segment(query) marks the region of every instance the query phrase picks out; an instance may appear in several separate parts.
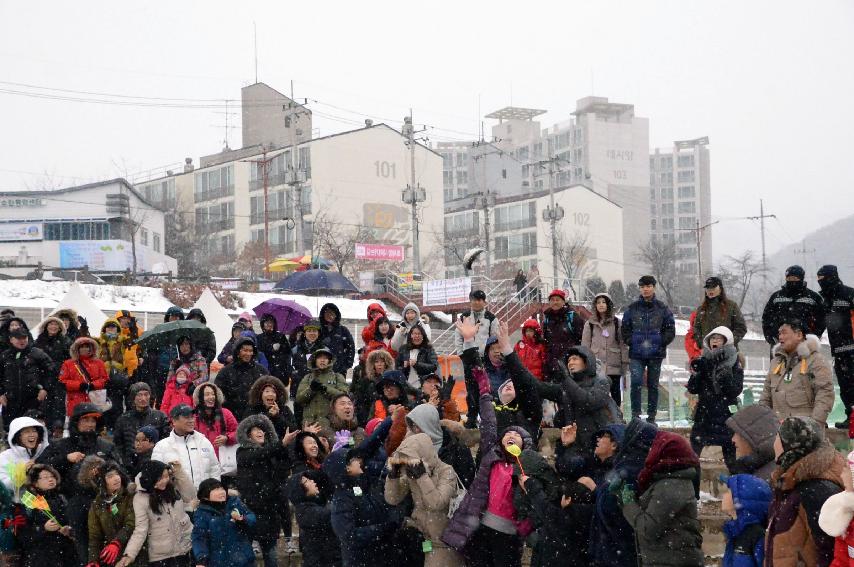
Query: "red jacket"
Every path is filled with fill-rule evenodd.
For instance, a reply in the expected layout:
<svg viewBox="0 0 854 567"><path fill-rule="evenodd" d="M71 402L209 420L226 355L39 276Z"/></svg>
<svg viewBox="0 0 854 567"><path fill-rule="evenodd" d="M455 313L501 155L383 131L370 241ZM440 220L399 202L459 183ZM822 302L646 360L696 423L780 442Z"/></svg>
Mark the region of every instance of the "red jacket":
<svg viewBox="0 0 854 567"><path fill-rule="evenodd" d="M854 567L854 558L849 550L854 549L854 493L844 491L829 497L822 506L818 521L820 527L826 534L835 538L833 559L829 567Z"/></svg>
<svg viewBox="0 0 854 567"><path fill-rule="evenodd" d="M109 377L105 364L98 356L98 343L90 337L80 337L75 340L70 348L71 358L63 362L60 370L59 379L66 389L66 416L71 416L74 408L80 403L90 401L88 391L81 391L85 384L89 384L89 390L98 390L106 388ZM90 355L85 357L79 357L79 348L83 343L88 343L90 347ZM83 365L91 380L87 380L85 373L81 370L79 365Z"/></svg>
<svg viewBox="0 0 854 567"><path fill-rule="evenodd" d="M189 389L193 384L192 378L188 377L186 383L179 385L177 382L177 375L173 374L167 381L163 397L160 408L161 411L168 416L172 408L181 404L185 404L194 407L193 397L189 394Z"/></svg>
<svg viewBox="0 0 854 567"><path fill-rule="evenodd" d="M375 331L376 331L374 322L380 317L387 317L384 307L379 303L371 303L367 309L367 314L368 324L362 329L361 334L363 344L367 345L374 339ZM380 312L380 315L375 314L371 316L371 311L376 311Z"/></svg>
<svg viewBox="0 0 854 567"><path fill-rule="evenodd" d="M696 311L691 313L689 320L689 328L685 336L684 343L685 349L690 361L691 361L698 357L702 354L702 350L698 347L694 338L694 324L696 315Z"/></svg>
<svg viewBox="0 0 854 567"><path fill-rule="evenodd" d="M524 322L522 329L523 337L515 346L514 350L526 368L539 380L543 381L543 367L546 355L546 347L543 341L540 325L535 319L530 319ZM531 328L535 330L535 336L532 340L525 336L525 330Z"/></svg>

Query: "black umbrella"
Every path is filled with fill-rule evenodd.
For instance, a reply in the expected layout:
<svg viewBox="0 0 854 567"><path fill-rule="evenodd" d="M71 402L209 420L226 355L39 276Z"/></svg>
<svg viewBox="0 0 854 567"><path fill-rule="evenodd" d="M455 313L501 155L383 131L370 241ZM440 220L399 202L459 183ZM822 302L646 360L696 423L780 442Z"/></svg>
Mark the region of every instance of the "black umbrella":
<svg viewBox="0 0 854 567"><path fill-rule="evenodd" d="M349 280L339 272L317 269L313 269L291 274L276 284L274 289L307 295L343 295L351 293L359 293L359 289Z"/></svg>
<svg viewBox="0 0 854 567"><path fill-rule="evenodd" d="M143 333L135 342L143 351L155 351L167 346L174 346L180 336L188 336L192 341L194 345L203 345L212 339L213 333L210 329L198 321L194 320L179 320L166 323L162 323Z"/></svg>

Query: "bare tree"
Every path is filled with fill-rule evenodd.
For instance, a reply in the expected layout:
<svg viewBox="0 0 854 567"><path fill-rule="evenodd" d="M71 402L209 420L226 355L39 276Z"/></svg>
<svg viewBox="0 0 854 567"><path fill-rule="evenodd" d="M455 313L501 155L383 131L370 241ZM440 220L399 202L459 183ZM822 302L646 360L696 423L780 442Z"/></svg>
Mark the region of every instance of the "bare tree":
<svg viewBox="0 0 854 567"><path fill-rule="evenodd" d="M735 299L740 309L742 307L748 295L755 277L759 276L763 273L763 269L761 261L756 259L755 254L752 250L747 250L738 256L726 256L726 268L732 275L733 284L731 288L730 298Z"/></svg>
<svg viewBox="0 0 854 567"><path fill-rule="evenodd" d="M677 257L677 250L674 240L651 239L639 247L636 258L649 266L650 274L654 276L665 295L667 304L674 308L674 300L673 296L677 283L675 264Z"/></svg>
<svg viewBox="0 0 854 567"><path fill-rule="evenodd" d="M265 249L263 241L249 241L244 244L239 255L237 257L235 263L235 268L238 274L244 277L253 278L257 277L263 272L265 260Z"/></svg>
<svg viewBox="0 0 854 567"><path fill-rule="evenodd" d="M355 243L372 242L374 238L372 229L364 225L344 225L336 215L324 207L314 215L313 231L314 247L322 256L334 263L340 273L344 273L347 266L355 260Z"/></svg>
<svg viewBox="0 0 854 567"><path fill-rule="evenodd" d="M461 266L466 252L469 249L482 246L483 241L482 236L477 229L458 232L452 232L437 230L430 232L432 240L431 252L424 260L424 266L434 272L441 267L450 268Z"/></svg>
<svg viewBox="0 0 854 567"><path fill-rule="evenodd" d="M578 292L574 287L573 280L579 278L583 272L590 259L590 251L588 245L588 235L585 233L580 233L576 232L569 236L562 231L558 230L556 242L559 266L569 284L569 287L575 297L579 297ZM559 282L555 282L556 287Z"/></svg>

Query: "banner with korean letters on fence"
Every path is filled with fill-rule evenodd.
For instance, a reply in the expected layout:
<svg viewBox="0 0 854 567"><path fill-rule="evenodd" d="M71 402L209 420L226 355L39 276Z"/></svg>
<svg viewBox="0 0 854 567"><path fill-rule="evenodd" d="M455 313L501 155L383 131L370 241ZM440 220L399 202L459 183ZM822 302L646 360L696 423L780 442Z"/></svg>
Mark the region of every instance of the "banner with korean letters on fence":
<svg viewBox="0 0 854 567"><path fill-rule="evenodd" d="M472 282L470 277L425 281L422 286L423 292L423 305L428 306L449 305L454 304L465 303L469 301L469 293L471 292Z"/></svg>
<svg viewBox="0 0 854 567"><path fill-rule="evenodd" d="M377 244L371 244L355 243L355 259L360 260L388 261L395 262L400 262L404 260L404 246Z"/></svg>

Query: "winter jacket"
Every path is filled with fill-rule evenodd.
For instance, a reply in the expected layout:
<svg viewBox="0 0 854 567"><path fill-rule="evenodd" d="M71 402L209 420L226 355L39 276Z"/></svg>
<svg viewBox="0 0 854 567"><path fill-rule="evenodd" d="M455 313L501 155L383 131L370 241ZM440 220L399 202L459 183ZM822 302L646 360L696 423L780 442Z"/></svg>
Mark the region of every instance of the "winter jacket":
<svg viewBox="0 0 854 567"><path fill-rule="evenodd" d="M56 390L55 367L54 363L43 351L28 344L24 349L19 350L10 346L0 357L0 395L7 396L7 403L3 410L3 420L11 420L21 416L31 409L36 409L41 405L37 397L40 390Z"/></svg>
<svg viewBox="0 0 854 567"><path fill-rule="evenodd" d="M732 432L737 433L749 444L752 450L752 454L736 459L729 472L733 474L750 474L769 482L776 465L775 461L774 442L780 423L772 409L764 405L756 404L741 409L726 421L726 425Z"/></svg>
<svg viewBox="0 0 854 567"><path fill-rule="evenodd" d="M585 319L569 303L556 310L547 307L543 312L543 333L547 345L545 374L548 380L557 370L557 362L566 362L566 352L572 347L581 344Z"/></svg>
<svg viewBox="0 0 854 567"><path fill-rule="evenodd" d="M555 469L562 479L572 481L584 476L590 477L598 486L603 482L608 474L614 467L615 457L611 457L601 462L591 449L584 451L579 448L577 442L566 447L561 443L557 443L555 454ZM622 444L626 426L618 423L606 425L593 436L594 442L607 433L618 447Z"/></svg>
<svg viewBox="0 0 854 567"><path fill-rule="evenodd" d="M14 502L19 502L23 484L26 478L26 462L35 461L49 445L49 437L47 428L39 422L29 417L20 417L11 421L7 439L9 448L0 453L0 480L13 496ZM21 430L30 427L34 427L41 431L41 440L32 452L21 444L19 434Z"/></svg>
<svg viewBox="0 0 854 567"><path fill-rule="evenodd" d="M123 373L127 372L125 363L126 357L126 351L131 347L131 340L128 336L121 334L121 327L118 321L114 318L110 318L105 321L101 328L98 340L99 348L97 352L98 356L105 364L108 371L115 370ZM114 337L108 337L105 331L108 325L114 325L118 331Z"/></svg>
<svg viewBox="0 0 854 567"><path fill-rule="evenodd" d="M204 435L211 443L214 448L215 454L219 459L219 448L214 444L214 440L221 435L227 436L227 440L224 446L230 446L237 443L237 434L238 422L232 412L223 406L224 398L222 391L214 383L207 386L215 389L217 402L210 420L208 420L208 414L201 398L202 394L206 388L197 388L193 393L193 405L196 416L196 431Z"/></svg>
<svg viewBox="0 0 854 567"><path fill-rule="evenodd" d="M211 478L221 479L221 468L213 447L210 441L204 435L197 431L185 436L179 436L173 430L168 436L158 441L153 450L151 459L165 463L180 462L184 471L189 477L196 489L202 481Z"/></svg>
<svg viewBox="0 0 854 567"><path fill-rule="evenodd" d="M636 487L638 475L642 469L658 431L656 426L638 418L631 421L627 426L614 461L614 467L597 486L594 492L595 502L595 511L590 530L590 555L596 567L638 567L637 550L634 530L623 515L617 496L611 488L617 489L623 482Z"/></svg>
<svg viewBox="0 0 854 567"><path fill-rule="evenodd" d="M186 555L192 548L191 535L194 528L187 513L190 503L195 499L196 491L187 471L181 467L174 470L174 485L180 497L172 505L163 504L158 515L150 507L149 493L139 488L133 498L134 518L134 530L122 554L132 560L136 559L145 544L147 544L147 553L149 562L155 562ZM137 476L137 487L140 480Z"/></svg>
<svg viewBox="0 0 854 567"><path fill-rule="evenodd" d="M399 405L403 407L407 410L411 410L415 405L409 400L408 391L410 389L404 377L402 372L395 370L385 372L381 378L375 382L375 392L376 400L373 405L369 417L370 419L374 418L385 419L388 417L394 417L389 414L388 409L391 405ZM387 398L384 393L384 385L388 383L393 384L398 386L400 393L398 398L394 399Z"/></svg>
<svg viewBox="0 0 854 567"><path fill-rule="evenodd" d="M60 369L59 380L64 384L66 391L66 415L71 416L75 407L81 403L91 401L87 392L106 388L109 378L105 364L101 359L97 358L98 346L96 341L88 337L80 337L74 341L70 349L71 358L65 361ZM91 354L86 357L80 357L78 353L80 346L85 343L90 345Z"/></svg>
<svg viewBox="0 0 854 567"><path fill-rule="evenodd" d="M794 353L788 354L780 347L775 347L759 403L772 408L780 421L791 416L808 416L820 423L825 423L834 403L835 396L831 368L820 351L820 342L816 335L807 335L806 340L800 343Z"/></svg>
<svg viewBox="0 0 854 567"><path fill-rule="evenodd" d="M834 539L821 529L818 522L821 508L829 497L841 491L841 474L846 468L845 459L831 446L825 445L797 461L785 471L777 467L772 475L771 484L773 491L773 498L769 511L769 520L765 540L765 566L792 567L803 565L825 567L831 564L834 552Z"/></svg>
<svg viewBox="0 0 854 567"><path fill-rule="evenodd" d="M767 342L773 346L777 343L779 327L787 321L797 320L803 323L807 332L820 337L825 329L825 316L824 301L820 295L814 291L809 289L804 282L787 282L782 288L771 295L763 310L762 319L762 326L764 335Z"/></svg>
<svg viewBox="0 0 854 567"><path fill-rule="evenodd" d="M733 498L737 515L735 519L728 520L724 524L723 531L726 538L726 545L722 567L762 567L764 560L764 538L769 506L772 498L771 490L766 481L748 474L738 474L728 478L727 483Z"/></svg>
<svg viewBox="0 0 854 567"><path fill-rule="evenodd" d="M44 525L50 518L41 510L23 509L27 520L26 525L18 530L18 541L22 550L26 551L25 567L76 567L80 564L77 557L77 553L72 539L63 535L59 531L49 532L44 529ZM68 516L67 511L68 503L65 497L56 489L43 494L33 488L32 492L38 496L43 496L47 502L51 512L58 522L64 525L68 525Z"/></svg>
<svg viewBox="0 0 854 567"><path fill-rule="evenodd" d="M443 437L442 441L442 445L438 453L440 460L452 466L458 477L467 490L474 478L476 471L475 462L470 449L462 443L458 436L463 432L463 427L461 423L447 420L441 420Z"/></svg>
<svg viewBox="0 0 854 567"><path fill-rule="evenodd" d="M409 384L413 387L420 388L425 376L436 373L438 366L438 358L433 346L428 343L423 343L417 348L418 352L414 364L411 364L409 369L404 367L404 361L410 361L410 354L412 350L409 344L404 345L400 350L397 357L397 368L402 371L407 378ZM414 369L418 379L418 384L414 383L411 374L410 369Z"/></svg>
<svg viewBox="0 0 854 567"><path fill-rule="evenodd" d="M193 555L197 564L202 564L208 567L251 567L255 565L255 557L252 547L252 529L256 522L256 515L237 497L228 497L224 505L218 507L206 502L200 503L193 516L192 540ZM240 523L231 519L232 510L236 510L244 517Z"/></svg>
<svg viewBox="0 0 854 567"><path fill-rule="evenodd" d="M522 339L515 344L514 351L522 363L534 377L542 381L544 378L543 371L546 355L546 345L542 337L542 332L539 323L534 319L527 319L522 326ZM529 329L533 329L536 335L532 338L528 338L525 332Z"/></svg>
<svg viewBox="0 0 854 567"><path fill-rule="evenodd" d="M424 560L425 567L461 567L464 563L460 555L441 541L441 535L448 523L448 508L451 500L458 492L457 476L452 467L440 460L429 436L425 432L408 436L389 459L389 464L403 465L402 474L397 478L387 477L385 483L385 501L392 505L401 504L410 493L415 506L410 516L425 540L433 542L432 551L425 553ZM423 462L427 472L416 479L409 479L404 468L409 465L414 465Z"/></svg>
<svg viewBox="0 0 854 567"><path fill-rule="evenodd" d="M221 364L226 365L232 362L227 359L231 357L233 362L235 350L234 348L235 342L241 339L242 335L235 339L233 333L236 330L240 330L241 334L245 329L244 323L235 322L232 326L232 334L217 356L217 359Z"/></svg>
<svg viewBox="0 0 854 567"><path fill-rule="evenodd" d="M526 495L535 523L539 526L531 560L531 567L550 567L556 565L571 567L588 567L592 564L588 551L590 534L589 528L594 510L593 495L585 486L575 483L572 489L571 504L565 508L560 505L561 496L549 499L539 479L530 479L525 483Z"/></svg>
<svg viewBox="0 0 854 567"><path fill-rule="evenodd" d="M830 496L822 506L818 521L820 528L828 535L835 538L833 560L829 567L853 567L854 559L849 552L850 547L854 547L854 530L852 524L854 517L854 493L846 490Z"/></svg>
<svg viewBox="0 0 854 567"><path fill-rule="evenodd" d="M35 341L35 346L40 349L51 358L54 364L54 374L58 374L60 368L63 362L71 356L69 351L72 341L67 335L65 328L65 324L59 319L55 317L49 316L42 321L39 326L40 332ZM46 327L49 322L54 322L58 324L60 329L57 335L51 336L47 332Z"/></svg>
<svg viewBox="0 0 854 567"><path fill-rule="evenodd" d="M147 408L141 412L132 407L118 418L114 427L113 438L117 452L121 457L122 462L126 464L135 451L134 441L139 428L148 425L154 426L161 439L169 434L169 425L167 417L163 412L152 408Z"/></svg>
<svg viewBox="0 0 854 567"><path fill-rule="evenodd" d="M689 362L699 357L702 353L702 349L699 347L694 339L694 325L697 312L693 311L689 318L689 327L684 339L684 347L689 360Z"/></svg>
<svg viewBox="0 0 854 567"><path fill-rule="evenodd" d="M402 321L395 327L391 345L392 349L399 351L402 346L406 343L409 332L413 326L420 325L424 331L425 337L428 341L432 339L432 333L430 325L422 322L420 317L421 313L419 307L414 303L410 302L405 305L401 313L403 317ZM416 316L412 324L407 323L405 318L406 312L412 310Z"/></svg>
<svg viewBox="0 0 854 567"><path fill-rule="evenodd" d="M638 478L638 497L623 504L623 515L635 531L639 557L643 567L673 566L684 567L691 566L702 567L705 558L701 549L702 542L701 527L698 517L698 508L700 464L687 440L677 434L663 431L656 435Z"/></svg>
<svg viewBox="0 0 854 567"><path fill-rule="evenodd" d="M369 322L363 328L361 332L361 338L364 345L366 345L371 342L374 338L376 330L376 321L383 317L387 317L387 313L383 305L373 301L366 309L366 320Z"/></svg>
<svg viewBox="0 0 854 567"><path fill-rule="evenodd" d="M267 314L261 317L261 324L262 332L257 335L258 350L266 356L269 366L269 373L286 383L290 381L293 370L291 360L291 346L286 335L278 331L276 319L271 314ZM267 331L263 330L265 321L271 321L273 325L272 331Z"/></svg>
<svg viewBox="0 0 854 567"><path fill-rule="evenodd" d="M95 406L87 401L76 406L68 425L69 436L52 441L36 460L37 463L50 465L59 472L63 480L60 486L61 492L69 498L78 494L89 494L93 499L95 494L88 485L81 485L79 481L80 471L84 467L85 459L73 464L66 459L70 453L79 452L87 456L96 456L106 460L118 461L114 446L108 440L97 433L101 419L96 426L96 431L84 433L79 432L78 424L82 416L97 412Z"/></svg>
<svg viewBox="0 0 854 567"><path fill-rule="evenodd" d="M294 415L288 405L289 396L287 387L277 378L273 376L261 376L252 386L249 392L247 417L254 415L265 415L272 423L278 438L283 438L289 428L292 432L298 428ZM276 403L279 412L274 415L264 406L261 397L262 393L268 386L273 387L276 392Z"/></svg>
<svg viewBox="0 0 854 567"><path fill-rule="evenodd" d="M209 338L197 347L205 359L206 362L209 366L217 355L216 346L216 336L212 333L207 337ZM187 320L197 320L204 325L207 326L207 320L202 310L198 308L191 308L187 315Z"/></svg>
<svg viewBox="0 0 854 567"><path fill-rule="evenodd" d="M497 337L500 322L492 312L485 308L482 312L474 312L467 310L460 314L460 320L465 319L475 323L480 323L474 342L478 349L479 354L483 357L489 337ZM454 349L457 354L462 353L464 346L462 336L457 329L454 332ZM474 406L478 402L474 399Z"/></svg>
<svg viewBox="0 0 854 567"><path fill-rule="evenodd" d="M293 377L289 385L290 397L295 400L300 383L304 377L310 373L308 365L309 360L314 351L326 347L326 343L321 336L313 343L309 343L303 335L292 348L292 362L294 370Z"/></svg>
<svg viewBox="0 0 854 567"><path fill-rule="evenodd" d="M256 380L268 372L257 363L254 357L247 364L237 358L220 371L215 380L215 384L222 390L225 399L222 405L232 412L238 419L242 419L247 411L248 397L249 390ZM255 347L254 341L250 338L242 338L236 342L236 353L245 345L251 345Z"/></svg>
<svg viewBox="0 0 854 567"><path fill-rule="evenodd" d="M709 444L719 445L729 442L733 435L725 423L732 416L729 406L738 404L738 396L742 393L744 372L738 359L738 353L735 346L731 340L732 334L726 327L716 328L705 337L702 356L692 362L692 372L687 384L687 391L698 396L691 436L704 438ZM721 348L712 350L709 344L709 338L714 333L724 334L729 333L727 341Z"/></svg>
<svg viewBox="0 0 854 567"><path fill-rule="evenodd" d="M623 315L621 329L623 342L629 346L629 358L641 360L653 360L666 358L666 348L675 337L675 323L673 315L669 308L662 302L654 297L649 302L641 297L631 304Z"/></svg>
<svg viewBox="0 0 854 567"><path fill-rule="evenodd" d="M747 332L747 327L739 306L733 300L719 296L711 299L708 298L697 308L693 330L693 339L699 348L703 348L704 339L714 329L722 326L731 330L733 337L732 343L736 348Z"/></svg>
<svg viewBox="0 0 854 567"><path fill-rule="evenodd" d="M374 368L375 360L384 360L386 370L393 369L395 364L390 354L384 350L378 350L370 353L364 363L354 370L350 388L350 392L354 399L357 420L361 426L367 423L375 397L375 387L378 377Z"/></svg>
<svg viewBox="0 0 854 567"><path fill-rule="evenodd" d="M303 553L302 562L303 567L342 567L340 543L333 529L331 520L332 510L328 485L329 481L321 471L310 471L293 475L287 484L287 495L294 508L294 515L299 527L299 535ZM317 482L321 494L313 497L306 496L301 482L303 475Z"/></svg>
<svg viewBox="0 0 854 567"><path fill-rule="evenodd" d="M622 375L626 372L629 363L628 348L621 335L619 318L611 317L603 321L595 315L588 319L583 328L581 344L592 352L601 365L601 372L607 376Z"/></svg>
<svg viewBox="0 0 854 567"><path fill-rule="evenodd" d="M66 316L72 323L66 327L66 334L71 341L72 342L80 336L80 318L75 310L66 308L64 309L60 309L52 313L51 316L61 319Z"/></svg>
<svg viewBox="0 0 854 567"><path fill-rule="evenodd" d="M126 372L130 378L134 376L139 365L138 355L139 357L138 346L132 343L143 333L142 327L138 325L135 315L131 312L127 310L118 310L114 317L117 320L127 316L130 320L129 327L120 329L121 335L129 339L129 344L124 353L124 363Z"/></svg>
<svg viewBox="0 0 854 567"><path fill-rule="evenodd" d="M355 346L353 338L347 327L341 324L341 314L339 308L333 303L327 303L321 308L319 316L322 326L320 338L324 341L326 347L334 353L335 359L333 366L333 371L344 376L354 363L355 351ZM331 323L326 322L324 317L326 310L331 310L335 315L335 320Z"/></svg>
<svg viewBox="0 0 854 567"><path fill-rule="evenodd" d="M246 504L256 514L258 521L254 531L254 538L265 543L275 542L281 529L280 512L285 503L284 486L290 470L290 460L287 448L282 445L269 419L262 415L251 415L240 422L237 431L238 440L236 485ZM257 445L249 439L249 432L254 426L264 430L265 440L263 445Z"/></svg>
<svg viewBox="0 0 854 567"><path fill-rule="evenodd" d="M192 374L187 366L182 365L173 372L170 370L170 375L167 380L162 401L160 407L161 412L168 415L173 407L184 404L194 407L195 402L192 393L195 389L195 385L191 379ZM178 384L177 379L177 375L179 371L186 373L186 381L182 384Z"/></svg>
<svg viewBox="0 0 854 567"><path fill-rule="evenodd" d="M195 344L191 340L190 345L190 353L187 355L182 355L176 345L176 352L178 352L178 356L170 361L167 382L172 379L181 367L188 373L189 381L196 387L208 381L209 377L209 371L208 364L202 353L198 350ZM179 337L178 342L186 340L186 337Z"/></svg>
<svg viewBox="0 0 854 567"><path fill-rule="evenodd" d="M586 368L578 373L570 373L562 362L558 364L558 375L563 377L561 385L563 391L561 409L555 417L555 426L560 427L574 423L578 426L576 445L582 452L593 451L595 434L607 425L621 420L618 409L610 396L610 380L596 372L596 360L592 353L582 345L568 350L568 355L576 354L586 361Z"/></svg>
<svg viewBox="0 0 854 567"><path fill-rule="evenodd" d="M844 285L837 280L833 285L827 286L821 290L821 296L823 300L829 341L831 346L831 352L833 356L854 354L854 288Z"/></svg>
<svg viewBox="0 0 854 567"><path fill-rule="evenodd" d="M98 562L100 553L106 545L116 540L120 546L119 554L127 546L135 527L135 515L133 505L133 499L136 491L135 485L131 484L126 488L122 488L119 494L112 499L108 499L103 491L99 491L89 510L88 517L88 562ZM148 562L144 549L131 564L134 567L144 567Z"/></svg>
<svg viewBox="0 0 854 567"><path fill-rule="evenodd" d="M316 351L310 358L308 364L310 372L301 382L295 401L303 407L303 420L310 423L317 422L323 427L329 427L328 417L333 396L340 394L347 394L348 386L343 375L335 371L336 365L336 359L334 354L326 349L325 354L331 357L330 365L324 370L316 368L316 353L325 351ZM324 390L316 390L311 387L312 382L323 385Z"/></svg>

